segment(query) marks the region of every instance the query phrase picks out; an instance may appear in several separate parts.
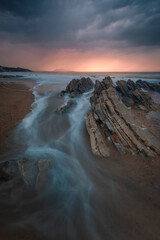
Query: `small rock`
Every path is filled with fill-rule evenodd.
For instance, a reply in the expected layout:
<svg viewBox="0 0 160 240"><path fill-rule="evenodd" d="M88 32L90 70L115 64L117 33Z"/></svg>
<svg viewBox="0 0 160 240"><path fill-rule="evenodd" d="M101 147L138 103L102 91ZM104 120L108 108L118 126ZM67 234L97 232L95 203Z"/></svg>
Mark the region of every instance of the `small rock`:
<svg viewBox="0 0 160 240"><path fill-rule="evenodd" d="M72 100L68 100L67 103L66 103L63 105L59 107L58 106L57 113L59 113L61 114L67 111L71 106L72 104L73 106L73 101Z"/></svg>

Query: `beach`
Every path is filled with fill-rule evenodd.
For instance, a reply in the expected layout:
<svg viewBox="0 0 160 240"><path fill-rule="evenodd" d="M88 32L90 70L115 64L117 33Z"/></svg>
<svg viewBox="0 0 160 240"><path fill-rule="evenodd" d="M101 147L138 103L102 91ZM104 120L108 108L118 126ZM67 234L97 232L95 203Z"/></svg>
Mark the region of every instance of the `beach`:
<svg viewBox="0 0 160 240"><path fill-rule="evenodd" d="M34 99L32 92L30 92L28 87L22 84L9 83L1 82L0 85L0 144L2 144L5 140L11 133L17 125L31 109L31 104L33 103ZM1 147L1 152L3 149L1 145Z"/></svg>
<svg viewBox="0 0 160 240"><path fill-rule="evenodd" d="M1 179L0 188L1 236L3 240L11 239L18 240L27 238L37 240L44 239L48 240L52 239L83 240L97 239L97 235L99 239L146 240L154 239L158 240L160 232L159 228L160 216L159 212L160 192L159 188L160 184L159 173L160 165L159 156L152 158L134 154L122 154L109 142L110 156L106 158L97 156L92 153L90 141L85 124L86 116L90 109L90 99L92 92L83 93L81 97L72 98L73 104L71 109L63 114L57 113L57 109L68 100L67 96L60 96L61 92L74 77L79 79L79 76L35 73L20 80L14 79L0 83L0 113L2 117L0 121L1 133L1 158L2 170L6 169L5 175L0 172ZM132 113L158 138L160 127L157 120L157 111L150 111L149 118L147 111L142 111L138 108L134 108ZM103 77L96 77L101 81ZM8 149L8 139L9 141L9 152Z"/></svg>

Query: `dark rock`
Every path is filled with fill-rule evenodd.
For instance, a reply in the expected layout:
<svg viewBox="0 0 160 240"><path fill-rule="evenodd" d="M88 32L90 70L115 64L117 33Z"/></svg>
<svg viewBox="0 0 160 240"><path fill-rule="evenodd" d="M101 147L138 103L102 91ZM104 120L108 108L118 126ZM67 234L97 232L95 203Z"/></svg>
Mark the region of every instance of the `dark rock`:
<svg viewBox="0 0 160 240"><path fill-rule="evenodd" d="M140 86L139 87L149 91L155 91L160 92L160 82L156 83L151 83L146 81L138 80L136 81L136 85Z"/></svg>
<svg viewBox="0 0 160 240"><path fill-rule="evenodd" d="M71 95L69 96L73 98L83 93L88 91L93 88L94 84L90 78L86 78L84 77L79 80L80 79L73 79L67 86L65 90L61 91L61 96L65 94L65 93L69 93Z"/></svg>
<svg viewBox="0 0 160 240"><path fill-rule="evenodd" d="M95 92L98 96L101 92L101 91L107 89L112 86L112 87L116 87L115 86L112 81L112 79L108 76L109 77L105 77L103 80L103 82L101 82L98 80L96 80L95 85Z"/></svg>
<svg viewBox="0 0 160 240"><path fill-rule="evenodd" d="M154 110L158 109L158 106L152 99L149 95L149 94L141 90L140 86L132 81L133 80L123 81L125 80L120 80L116 82L117 86L116 89L120 94L122 100L125 105L126 103L126 106L130 106L135 105L136 107L143 106L144 106L144 109L149 110ZM141 108L142 110L142 107Z"/></svg>
<svg viewBox="0 0 160 240"><path fill-rule="evenodd" d="M68 100L66 103L61 106L57 108L57 113L60 113L61 114L65 112L74 104L72 100Z"/></svg>
<svg viewBox="0 0 160 240"><path fill-rule="evenodd" d="M13 160L14 161L9 161L1 162L0 165L0 181L8 181L10 180L15 176L19 174L18 170L18 166L17 161Z"/></svg>
<svg viewBox="0 0 160 240"><path fill-rule="evenodd" d="M138 87L133 81L129 79L128 81L120 80L116 82L117 86L117 88L116 88L123 96L132 97L133 90L134 91L137 89L139 89L139 85Z"/></svg>

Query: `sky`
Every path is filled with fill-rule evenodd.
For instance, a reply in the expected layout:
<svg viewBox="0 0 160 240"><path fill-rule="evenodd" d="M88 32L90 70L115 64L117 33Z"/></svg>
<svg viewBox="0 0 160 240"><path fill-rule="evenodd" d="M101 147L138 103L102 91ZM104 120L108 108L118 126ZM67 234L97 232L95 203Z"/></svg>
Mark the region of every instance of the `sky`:
<svg viewBox="0 0 160 240"><path fill-rule="evenodd" d="M59 70L78 71L160 71L160 0L0 0L0 65L16 67L25 67L32 70L49 71Z"/></svg>

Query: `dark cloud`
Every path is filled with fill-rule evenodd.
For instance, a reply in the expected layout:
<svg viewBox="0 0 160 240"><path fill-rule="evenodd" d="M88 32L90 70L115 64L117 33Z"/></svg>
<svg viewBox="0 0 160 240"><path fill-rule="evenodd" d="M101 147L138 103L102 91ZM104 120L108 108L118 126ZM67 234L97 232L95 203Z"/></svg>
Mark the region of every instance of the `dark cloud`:
<svg viewBox="0 0 160 240"><path fill-rule="evenodd" d="M30 17L34 17L33 18L38 15L43 14L43 9L45 5L44 4L45 1L37 0L21 0L23 1L17 0L1 0L0 3L0 7L1 11L8 12L9 12L15 15L16 16L20 16L24 18Z"/></svg>
<svg viewBox="0 0 160 240"><path fill-rule="evenodd" d="M115 41L119 47L122 41L123 42L130 46L160 46L160 29L159 25L160 21L160 7L159 0L93 0L0 0L0 34L1 40L23 43L27 43L50 48L78 48L82 49L97 46L105 48Z"/></svg>

